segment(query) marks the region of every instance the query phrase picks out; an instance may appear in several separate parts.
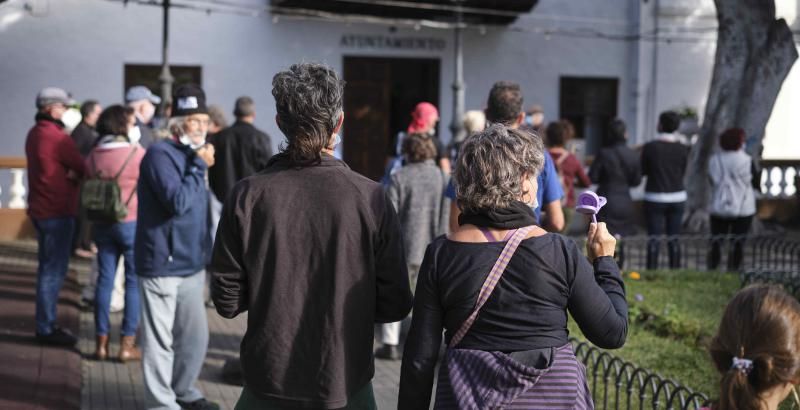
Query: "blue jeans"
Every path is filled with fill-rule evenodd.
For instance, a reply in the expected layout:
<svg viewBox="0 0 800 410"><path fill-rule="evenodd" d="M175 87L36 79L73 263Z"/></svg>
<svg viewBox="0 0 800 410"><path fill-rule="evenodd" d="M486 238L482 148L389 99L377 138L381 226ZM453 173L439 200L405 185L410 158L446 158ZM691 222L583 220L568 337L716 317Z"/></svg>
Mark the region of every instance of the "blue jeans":
<svg viewBox="0 0 800 410"><path fill-rule="evenodd" d="M38 248L38 258L36 300L36 334L47 335L51 333L56 322L58 298L67 272L70 258L75 221L74 217L60 217L62 218L32 219L32 222L37 232Z"/></svg>
<svg viewBox="0 0 800 410"><path fill-rule="evenodd" d="M95 224L93 237L98 250L97 259L99 272L96 286L95 301L95 317L96 335L108 336L109 330L109 315L111 299L117 267L120 256L124 256L125 274L125 300L124 315L121 330L121 336L135 336L138 327L140 312L140 306L137 280L134 262L134 243L136 228L136 221L111 224Z"/></svg>
<svg viewBox="0 0 800 410"><path fill-rule="evenodd" d="M670 269L676 269L680 267L680 260L681 256L679 243L676 237L681 233L682 222L685 206L685 202L672 203L663 203L644 201L644 209L648 235L652 238L648 241L647 258L647 269L658 269L660 238L655 238L666 234Z"/></svg>

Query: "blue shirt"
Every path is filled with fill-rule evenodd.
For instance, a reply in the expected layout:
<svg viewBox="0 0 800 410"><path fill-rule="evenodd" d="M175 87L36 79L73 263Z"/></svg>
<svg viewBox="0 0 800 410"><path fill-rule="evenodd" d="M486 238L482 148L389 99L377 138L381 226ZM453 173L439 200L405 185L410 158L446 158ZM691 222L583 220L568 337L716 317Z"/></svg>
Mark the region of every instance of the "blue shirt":
<svg viewBox="0 0 800 410"><path fill-rule="evenodd" d="M537 180L538 189L537 192L537 198L539 205L534 211L537 221L540 222L541 206L563 198L564 194L554 163L549 153L546 151L544 152L545 162L542 172L538 175ZM456 197L455 188L453 183L453 179L451 179L445 192L445 196L454 201Z"/></svg>

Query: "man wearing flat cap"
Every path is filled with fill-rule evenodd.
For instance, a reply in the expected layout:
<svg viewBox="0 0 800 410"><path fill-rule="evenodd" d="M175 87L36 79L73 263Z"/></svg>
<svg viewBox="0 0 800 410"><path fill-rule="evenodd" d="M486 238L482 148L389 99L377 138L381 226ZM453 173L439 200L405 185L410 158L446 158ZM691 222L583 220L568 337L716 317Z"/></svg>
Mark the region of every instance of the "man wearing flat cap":
<svg viewBox="0 0 800 410"><path fill-rule="evenodd" d="M38 252L36 299L36 337L41 343L60 346L74 346L77 340L71 333L56 324L58 296L67 272L78 205L79 181L85 172L84 162L74 141L64 130L65 126L61 120L68 106L72 101L68 93L61 88L49 87L41 90L36 97L36 123L27 136L25 149L30 193L28 199L28 214L37 232Z"/></svg>
<svg viewBox="0 0 800 410"><path fill-rule="evenodd" d="M209 195L205 181L206 170L214 164L214 147L206 143L209 120L204 91L195 85L184 85L175 90L169 127L171 137L151 145L141 163L138 187L139 208L134 252L142 304L142 360L145 385L145 408L150 409L219 409L218 405L206 400L196 386L206 353L209 335L204 299L205 266L211 252L207 220Z"/></svg>

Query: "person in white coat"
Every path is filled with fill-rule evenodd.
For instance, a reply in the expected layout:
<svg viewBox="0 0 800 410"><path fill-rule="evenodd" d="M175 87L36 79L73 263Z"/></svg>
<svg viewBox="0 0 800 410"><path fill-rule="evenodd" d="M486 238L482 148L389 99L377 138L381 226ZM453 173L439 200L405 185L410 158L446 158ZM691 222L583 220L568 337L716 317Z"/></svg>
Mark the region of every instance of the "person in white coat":
<svg viewBox="0 0 800 410"><path fill-rule="evenodd" d="M760 188L756 162L743 150L745 131L739 128L730 128L720 135L720 151L712 155L709 161L708 169L712 192L709 208L712 239L712 246L708 261L709 270L716 270L720 264L722 243L729 234L732 239L732 244L727 262L728 271L739 271L743 260L743 245L756 211L755 190Z"/></svg>

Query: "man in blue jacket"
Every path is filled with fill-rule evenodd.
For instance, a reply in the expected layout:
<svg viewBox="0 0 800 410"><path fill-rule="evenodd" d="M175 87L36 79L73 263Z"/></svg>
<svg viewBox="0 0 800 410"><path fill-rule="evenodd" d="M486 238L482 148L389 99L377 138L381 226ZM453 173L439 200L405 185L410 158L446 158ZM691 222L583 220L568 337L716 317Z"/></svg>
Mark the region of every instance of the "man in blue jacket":
<svg viewBox="0 0 800 410"><path fill-rule="evenodd" d="M204 269L210 253L207 217L208 213L208 192L205 181L206 170L214 164L214 148L205 141L209 122L203 89L189 85L178 88L175 93L169 127L173 137L152 145L142 160L138 185L139 202L135 248L135 257L142 303L142 343L146 409L219 409L218 405L204 399L196 384L206 353L209 334L203 294L205 279Z"/></svg>

